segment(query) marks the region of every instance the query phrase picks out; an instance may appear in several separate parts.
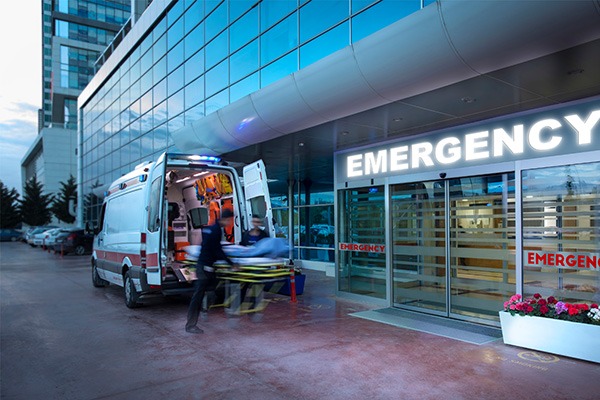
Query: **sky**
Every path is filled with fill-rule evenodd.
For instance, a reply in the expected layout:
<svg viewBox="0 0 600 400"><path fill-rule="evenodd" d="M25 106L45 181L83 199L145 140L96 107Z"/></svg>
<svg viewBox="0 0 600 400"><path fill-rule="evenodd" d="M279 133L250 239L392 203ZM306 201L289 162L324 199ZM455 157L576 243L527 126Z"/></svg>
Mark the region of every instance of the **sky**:
<svg viewBox="0 0 600 400"><path fill-rule="evenodd" d="M41 6L41 0L3 0L0 16L0 53L3 57L0 61L0 180L10 189L14 187L21 194L21 160L37 136L37 111L41 106L42 99Z"/></svg>

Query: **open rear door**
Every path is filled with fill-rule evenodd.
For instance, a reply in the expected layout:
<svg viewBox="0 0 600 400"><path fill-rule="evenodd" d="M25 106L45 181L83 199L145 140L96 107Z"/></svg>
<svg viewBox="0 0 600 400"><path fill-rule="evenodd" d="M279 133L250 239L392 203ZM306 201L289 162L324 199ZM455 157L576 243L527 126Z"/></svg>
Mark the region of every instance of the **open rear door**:
<svg viewBox="0 0 600 400"><path fill-rule="evenodd" d="M253 214L260 216L263 220L265 225L265 231L271 237L275 237L275 230L268 186L264 163L261 159L248 165L243 168L244 190L246 205L246 213L247 211L246 221L250 221Z"/></svg>
<svg viewBox="0 0 600 400"><path fill-rule="evenodd" d="M164 253L166 226L166 210L164 196L165 187L164 186L165 181L164 177L165 173L165 158L164 155L158 159L151 172L149 179L150 190L148 192L149 198L147 201L147 213L148 217L146 237L147 261L146 273L148 285L160 285L162 280L161 277L161 268L166 261L165 252Z"/></svg>

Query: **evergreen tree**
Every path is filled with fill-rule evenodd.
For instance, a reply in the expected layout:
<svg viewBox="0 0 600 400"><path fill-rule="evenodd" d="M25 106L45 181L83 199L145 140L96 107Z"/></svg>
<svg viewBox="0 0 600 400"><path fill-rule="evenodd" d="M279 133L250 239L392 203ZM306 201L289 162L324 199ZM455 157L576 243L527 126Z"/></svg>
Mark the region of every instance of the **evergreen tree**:
<svg viewBox="0 0 600 400"><path fill-rule="evenodd" d="M68 223L73 223L76 218L69 213L69 201L73 202L76 201L77 195L77 187L75 179L71 174L66 183L61 181L61 188L58 196L54 198L51 208L51 210L58 220Z"/></svg>
<svg viewBox="0 0 600 400"><path fill-rule="evenodd" d="M43 185L38 181L35 175L27 181L24 190L23 198L19 202L20 206L19 207L23 222L31 226L40 226L48 224L51 220L51 212L50 207L53 197L51 194L43 194Z"/></svg>
<svg viewBox="0 0 600 400"><path fill-rule="evenodd" d="M18 201L19 195L15 188L9 189L0 180L0 228L14 228L18 226L21 221L21 217L19 212Z"/></svg>

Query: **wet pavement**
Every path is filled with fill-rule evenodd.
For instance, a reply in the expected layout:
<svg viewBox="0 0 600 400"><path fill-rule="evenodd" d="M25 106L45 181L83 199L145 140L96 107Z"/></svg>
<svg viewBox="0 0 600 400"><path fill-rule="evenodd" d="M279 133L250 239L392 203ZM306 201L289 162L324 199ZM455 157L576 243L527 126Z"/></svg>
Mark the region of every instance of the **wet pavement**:
<svg viewBox="0 0 600 400"><path fill-rule="evenodd" d="M335 298L334 280L321 272L308 271L304 293L296 304L291 304L287 296L272 294L266 296L270 302L259 322L248 315L231 319L220 309L210 310L208 321L199 324L206 332L200 336L184 332L188 298L157 299L138 309L126 309L121 287L92 288L89 256L59 256L19 243L1 243L0 248L0 322L1 370L0 393L2 399L370 399L598 399L600 391L600 364L553 356L504 345L501 340L478 345L352 317L349 313L371 309L370 305Z"/></svg>

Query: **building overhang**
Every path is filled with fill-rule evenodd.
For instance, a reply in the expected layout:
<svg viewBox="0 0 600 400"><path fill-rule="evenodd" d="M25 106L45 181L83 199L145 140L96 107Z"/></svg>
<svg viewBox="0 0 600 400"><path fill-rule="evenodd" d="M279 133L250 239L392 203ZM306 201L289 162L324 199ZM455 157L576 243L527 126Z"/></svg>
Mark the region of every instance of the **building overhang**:
<svg viewBox="0 0 600 400"><path fill-rule="evenodd" d="M600 4L595 0L585 1L519 2L439 1L377 32L370 36L186 126L170 135L180 151L210 154L221 154L273 139L390 103L431 91L583 44L600 38Z"/></svg>

